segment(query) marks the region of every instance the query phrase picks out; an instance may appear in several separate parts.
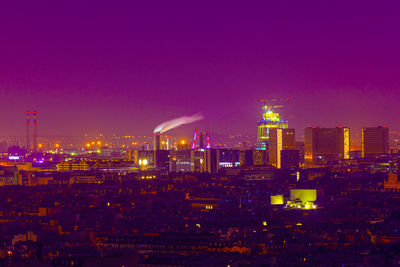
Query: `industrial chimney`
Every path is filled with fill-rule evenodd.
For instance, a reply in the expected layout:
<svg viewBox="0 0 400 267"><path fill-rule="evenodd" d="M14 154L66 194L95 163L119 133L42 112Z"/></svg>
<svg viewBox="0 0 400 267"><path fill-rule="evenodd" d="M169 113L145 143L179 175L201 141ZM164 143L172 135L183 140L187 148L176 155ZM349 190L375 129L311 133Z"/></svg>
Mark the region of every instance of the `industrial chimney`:
<svg viewBox="0 0 400 267"><path fill-rule="evenodd" d="M33 116L33 123L34 127L33 138L33 152L36 153L37 151L37 112L35 111L32 112Z"/></svg>
<svg viewBox="0 0 400 267"><path fill-rule="evenodd" d="M160 149L160 136L162 136L158 133L157 132L154 136L154 142L153 146L155 151L161 150Z"/></svg>
<svg viewBox="0 0 400 267"><path fill-rule="evenodd" d="M31 148L30 145L30 111L26 111L26 149L27 153L30 153Z"/></svg>

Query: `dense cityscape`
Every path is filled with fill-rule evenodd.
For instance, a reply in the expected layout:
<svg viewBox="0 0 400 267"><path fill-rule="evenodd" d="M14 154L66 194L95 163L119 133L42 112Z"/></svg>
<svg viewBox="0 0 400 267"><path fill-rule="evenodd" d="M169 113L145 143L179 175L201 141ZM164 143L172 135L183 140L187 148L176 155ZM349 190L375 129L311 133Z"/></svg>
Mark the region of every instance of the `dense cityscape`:
<svg viewBox="0 0 400 267"><path fill-rule="evenodd" d="M0 3L0 267L184 267L188 266L221 267L341 267L400 266L400 75L399 1L297 0L271 1L191 1L19 0Z"/></svg>
<svg viewBox="0 0 400 267"><path fill-rule="evenodd" d="M58 140L43 145L38 129L38 113L27 111L25 146L1 142L2 150L0 168L0 207L1 233L0 262L6 266L186 266L190 265L213 266L370 266L397 265L400 261L400 183L398 176L400 155L398 148L389 146L389 128L384 126L362 128L361 150L351 150L351 130L342 126L333 128L307 127L304 131L304 141L296 141L295 132L273 107L265 104L260 111L256 138L240 136L236 144L228 144L222 140L216 144L208 129L195 129L193 138L179 140L159 131L147 137L121 136L103 137Z"/></svg>

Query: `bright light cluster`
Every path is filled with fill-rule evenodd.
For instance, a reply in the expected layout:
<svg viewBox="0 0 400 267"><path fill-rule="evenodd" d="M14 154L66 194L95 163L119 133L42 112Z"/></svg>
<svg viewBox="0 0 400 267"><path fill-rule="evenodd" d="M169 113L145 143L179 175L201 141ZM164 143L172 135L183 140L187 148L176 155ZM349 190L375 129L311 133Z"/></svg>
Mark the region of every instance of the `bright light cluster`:
<svg viewBox="0 0 400 267"><path fill-rule="evenodd" d="M313 202L308 202L294 201L288 200L285 206L285 208L298 209L308 210L311 209L316 209L317 207L317 205Z"/></svg>
<svg viewBox="0 0 400 267"><path fill-rule="evenodd" d="M146 180L154 179L157 177L153 175L154 176L141 176L141 179Z"/></svg>
<svg viewBox="0 0 400 267"><path fill-rule="evenodd" d="M141 160L143 159L139 159L139 165L147 166L148 164L148 160L146 159Z"/></svg>
<svg viewBox="0 0 400 267"><path fill-rule="evenodd" d="M263 108L264 111L262 120L258 122L257 144L259 150L260 149L265 150L266 148L266 144L268 141L270 133L270 129L274 128L278 128L283 129L288 128L288 124L287 121L283 120L280 119L280 115L272 110L272 107L266 105Z"/></svg>

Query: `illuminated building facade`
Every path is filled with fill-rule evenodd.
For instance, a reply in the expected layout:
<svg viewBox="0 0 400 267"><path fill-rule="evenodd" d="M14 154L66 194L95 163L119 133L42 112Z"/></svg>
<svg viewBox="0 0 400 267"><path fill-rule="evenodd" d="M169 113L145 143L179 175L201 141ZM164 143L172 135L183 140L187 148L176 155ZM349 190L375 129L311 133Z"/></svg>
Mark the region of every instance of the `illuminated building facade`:
<svg viewBox="0 0 400 267"><path fill-rule="evenodd" d="M311 167L317 165L323 165L343 159L350 159L350 131L348 127L325 128L313 127L309 127L305 129L305 143L304 147L305 159L305 163L307 167Z"/></svg>
<svg viewBox="0 0 400 267"><path fill-rule="evenodd" d="M73 171L86 171L90 170L90 168L88 164L84 161L65 161L67 162L62 162L56 165L57 171L61 171L59 172L66 171L68 172Z"/></svg>
<svg viewBox="0 0 400 267"><path fill-rule="evenodd" d="M253 151L253 162L254 166L263 166L268 164L268 151L264 150L258 150L258 149Z"/></svg>
<svg viewBox="0 0 400 267"><path fill-rule="evenodd" d="M289 149L296 149L295 134L295 129L291 129L287 128L286 129L278 128L274 128L270 129L269 138L269 163L273 165L278 168L281 168L282 163L281 156L281 151Z"/></svg>
<svg viewBox="0 0 400 267"><path fill-rule="evenodd" d="M315 202L317 199L317 193L316 189L291 189L290 192L290 199L286 204L286 208L304 209L308 210L309 209L316 209L317 207L316 203Z"/></svg>
<svg viewBox="0 0 400 267"><path fill-rule="evenodd" d="M204 155L205 155L204 151L196 151L192 150L191 153L191 172L204 172Z"/></svg>
<svg viewBox="0 0 400 267"><path fill-rule="evenodd" d="M240 167L239 154L239 150L225 149L219 149L219 167L222 168Z"/></svg>
<svg viewBox="0 0 400 267"><path fill-rule="evenodd" d="M191 172L192 168L191 167L191 150L177 150L172 152L171 156L170 165L170 172Z"/></svg>
<svg viewBox="0 0 400 267"><path fill-rule="evenodd" d="M148 165L153 166L155 166L155 152L151 150L140 150L139 149L138 154L139 159L146 159L148 163Z"/></svg>
<svg viewBox="0 0 400 267"><path fill-rule="evenodd" d="M370 127L366 128L362 128L362 158L374 158L379 155L388 153L389 147L388 137L389 135L389 131L387 127Z"/></svg>
<svg viewBox="0 0 400 267"><path fill-rule="evenodd" d="M282 195L272 195L270 196L271 200L271 205L283 205L284 203L284 196Z"/></svg>
<svg viewBox="0 0 400 267"><path fill-rule="evenodd" d="M258 122L257 143L257 149L262 150L266 150L267 148L270 135L270 130L276 128L283 129L288 128L288 126L287 121L280 119L280 117L279 113L274 112L271 106L265 105L263 108L264 112L263 115L263 119Z"/></svg>
<svg viewBox="0 0 400 267"><path fill-rule="evenodd" d="M384 189L396 190L400 190L400 182L398 178L398 175L399 174L391 172L393 173L388 173L388 179L384 181Z"/></svg>
<svg viewBox="0 0 400 267"><path fill-rule="evenodd" d="M155 166L159 171L162 174L168 174L169 170L170 160L170 151L168 150L157 150L155 151L154 152L154 156Z"/></svg>

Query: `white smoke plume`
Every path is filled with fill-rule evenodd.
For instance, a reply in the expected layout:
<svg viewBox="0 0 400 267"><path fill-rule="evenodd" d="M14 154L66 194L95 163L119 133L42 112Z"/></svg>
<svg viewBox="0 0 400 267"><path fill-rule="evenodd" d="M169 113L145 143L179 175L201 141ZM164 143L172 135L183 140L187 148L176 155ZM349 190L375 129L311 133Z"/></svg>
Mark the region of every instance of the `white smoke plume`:
<svg viewBox="0 0 400 267"><path fill-rule="evenodd" d="M159 125L154 129L154 133L158 133L156 132L162 133L167 131L185 124L188 124L193 122L198 121L203 119L203 115L201 113L197 113L192 116L185 116L181 117L168 121L164 122Z"/></svg>

